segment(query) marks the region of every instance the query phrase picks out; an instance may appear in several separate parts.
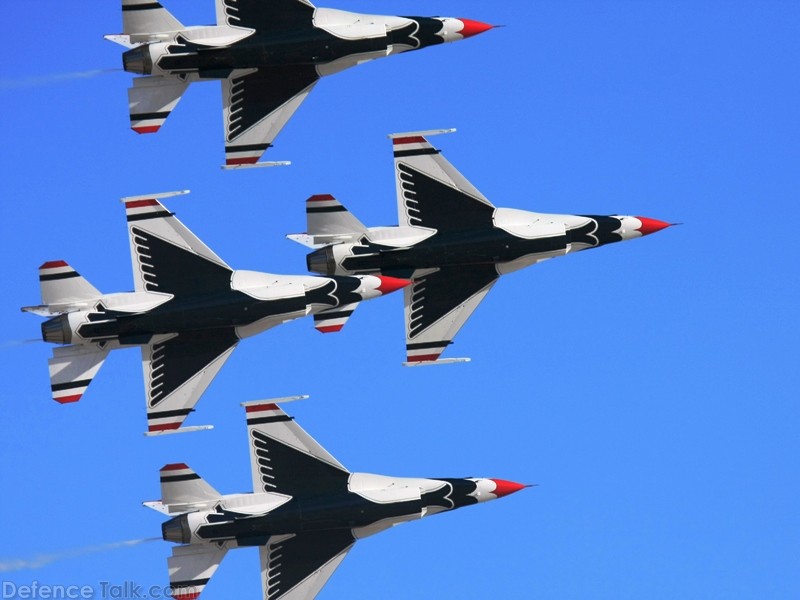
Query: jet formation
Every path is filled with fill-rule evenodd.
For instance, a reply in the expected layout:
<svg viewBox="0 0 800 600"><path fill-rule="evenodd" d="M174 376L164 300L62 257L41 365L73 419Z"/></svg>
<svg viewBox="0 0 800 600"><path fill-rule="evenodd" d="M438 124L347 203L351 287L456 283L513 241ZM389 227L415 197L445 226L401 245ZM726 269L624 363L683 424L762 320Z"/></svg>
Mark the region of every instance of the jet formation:
<svg viewBox="0 0 800 600"><path fill-rule="evenodd" d="M225 129L225 164L227 168L286 163L258 163L258 159L266 150L321 77L382 57L463 39L491 29L491 25L467 19L436 17L405 17L362 14L313 6L308 0L216 0L216 25L186 27L159 3L151 0L122 0L123 33L105 37L129 49L123 55L123 70L145 76L136 78L128 93L131 128L138 133L153 133L159 130L190 84L197 81L218 80L222 83L223 118Z"/></svg>
<svg viewBox="0 0 800 600"><path fill-rule="evenodd" d="M548 214L496 207L445 159L425 137L454 129L392 134L398 218L399 225L392 227L367 227L331 195L315 195L306 200L307 232L286 236L315 250L306 256L309 271L326 275L380 274L413 280L404 291L407 366L469 360L465 358L439 359L441 355L476 308L501 276L548 259L621 241L636 239L668 227L669 223L646 217Z"/></svg>
<svg viewBox="0 0 800 600"><path fill-rule="evenodd" d="M230 548L259 547L263 599L272 600L296 600L314 598L357 541L402 523L506 496L528 486L500 479L472 478L402 478L350 472L287 415L278 404L303 397L245 402L253 493L222 495L184 463L167 464L160 470L161 500L143 504L172 518L162 524L162 539L178 544L167 561L172 597L178 600L192 600L198 598Z"/></svg>
<svg viewBox="0 0 800 600"><path fill-rule="evenodd" d="M48 261L39 268L42 304L21 309L50 318L41 325L43 341L59 344L48 362L53 399L61 403L78 402L113 348L140 346L145 383L148 431L151 435L210 428L206 426L180 427L240 340L311 313L316 329L324 333L340 331L361 301L378 297L409 284L404 280L381 276L320 277L304 275L283 275L232 269L164 207L158 199L186 192L124 198L134 278L134 292L103 294L64 261Z"/></svg>

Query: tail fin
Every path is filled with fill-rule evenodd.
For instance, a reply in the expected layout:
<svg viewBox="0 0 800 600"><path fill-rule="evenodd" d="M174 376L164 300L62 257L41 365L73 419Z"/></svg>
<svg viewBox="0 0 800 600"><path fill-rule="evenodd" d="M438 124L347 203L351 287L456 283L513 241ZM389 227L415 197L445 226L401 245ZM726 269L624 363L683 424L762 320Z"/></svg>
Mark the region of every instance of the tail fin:
<svg viewBox="0 0 800 600"><path fill-rule="evenodd" d="M306 234L291 234L286 237L307 246L314 248L337 242L353 241L363 234L367 232L366 226L359 220L343 205L330 194L310 196L306 201L307 230Z"/></svg>
<svg viewBox="0 0 800 600"><path fill-rule="evenodd" d="M71 403L79 400L101 367L109 352L109 348L104 349L95 345L62 346L54 349L52 358L48 361L52 393L53 399L60 403Z"/></svg>
<svg viewBox="0 0 800 600"><path fill-rule="evenodd" d="M44 305L68 304L101 298L102 294L84 278L64 261L49 261L39 266L39 273L42 301Z"/></svg>
<svg viewBox="0 0 800 600"><path fill-rule="evenodd" d="M123 34L145 34L162 32L177 31L184 29L183 25L168 11L158 2L151 0L122 0Z"/></svg>
<svg viewBox="0 0 800 600"><path fill-rule="evenodd" d="M161 492L162 496L161 503L170 508L170 513L180 512L174 509L179 506L210 502L215 502L223 496L205 481L184 463L166 464L160 471Z"/></svg>

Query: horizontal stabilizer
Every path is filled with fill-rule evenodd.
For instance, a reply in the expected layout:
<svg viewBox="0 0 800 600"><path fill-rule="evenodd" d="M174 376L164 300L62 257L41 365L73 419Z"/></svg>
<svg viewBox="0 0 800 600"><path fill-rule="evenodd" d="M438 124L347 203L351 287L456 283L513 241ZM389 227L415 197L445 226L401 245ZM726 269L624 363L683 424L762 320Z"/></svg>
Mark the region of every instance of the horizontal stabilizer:
<svg viewBox="0 0 800 600"><path fill-rule="evenodd" d="M138 133L143 134L157 132L176 106L189 84L174 77L158 76L149 76L133 79L134 85L128 89L130 120L130 127Z"/></svg>
<svg viewBox="0 0 800 600"><path fill-rule="evenodd" d="M158 2L151 0L122 0L123 34L146 34L171 31L178 31L184 29L183 25L168 11Z"/></svg>
<svg viewBox="0 0 800 600"><path fill-rule="evenodd" d="M161 503L170 508L170 512L179 512L176 507L201 503L215 502L223 496L205 481L189 467L183 463L166 464L160 471L161 496Z"/></svg>
<svg viewBox="0 0 800 600"><path fill-rule="evenodd" d="M170 593L163 597L170 597L174 600L194 600L198 598L226 555L228 549L227 545L209 544L194 544L173 547L172 556L168 558Z"/></svg>
<svg viewBox="0 0 800 600"><path fill-rule="evenodd" d="M313 315L315 329L323 333L339 332L344 326L355 310L359 305L359 303L353 303L322 311Z"/></svg>
<svg viewBox="0 0 800 600"><path fill-rule="evenodd" d="M108 40L124 47L128 49L131 49L141 44L131 41L130 35L116 34L107 34L109 35L104 35L104 39Z"/></svg>
<svg viewBox="0 0 800 600"><path fill-rule="evenodd" d="M110 350L93 345L74 345L54 348L53 357L48 360L52 395L53 399L62 404L76 402L80 399L105 360Z"/></svg>
<svg viewBox="0 0 800 600"><path fill-rule="evenodd" d="M299 234L287 234L286 238L296 242L308 248L313 249L317 249L327 244L316 243L314 237L304 233ZM32 311L38 307L27 307L30 308L29 312L34 312Z"/></svg>
<svg viewBox="0 0 800 600"><path fill-rule="evenodd" d="M348 238L355 238L365 233L368 228L343 205L330 194L323 195L313 195L306 200L307 234L313 236L318 244L321 240L318 238L334 237L336 241L344 241Z"/></svg>
<svg viewBox="0 0 800 600"><path fill-rule="evenodd" d="M102 294L67 263L59 260L46 262L39 267L39 275L42 303L46 305L65 305L83 301L99 299Z"/></svg>

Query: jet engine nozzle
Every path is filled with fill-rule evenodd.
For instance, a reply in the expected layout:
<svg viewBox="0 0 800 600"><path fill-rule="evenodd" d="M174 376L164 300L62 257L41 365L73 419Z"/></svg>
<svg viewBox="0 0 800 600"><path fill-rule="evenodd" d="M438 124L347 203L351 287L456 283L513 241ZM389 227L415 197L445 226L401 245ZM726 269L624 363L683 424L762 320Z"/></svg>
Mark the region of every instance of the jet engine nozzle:
<svg viewBox="0 0 800 600"><path fill-rule="evenodd" d="M144 44L122 53L124 71L144 75L148 75L152 73L153 65L149 44Z"/></svg>
<svg viewBox="0 0 800 600"><path fill-rule="evenodd" d="M180 544L188 544L191 540L191 532L188 520L188 513L175 517L167 521L162 524L162 537L164 540Z"/></svg>
<svg viewBox="0 0 800 600"><path fill-rule="evenodd" d="M42 339L46 342L58 344L69 344L72 339L72 330L69 321L68 314L63 314L44 321L41 325Z"/></svg>
<svg viewBox="0 0 800 600"><path fill-rule="evenodd" d="M307 267L309 271L323 275L330 276L335 275L337 266L332 246L325 246L314 251L307 255Z"/></svg>

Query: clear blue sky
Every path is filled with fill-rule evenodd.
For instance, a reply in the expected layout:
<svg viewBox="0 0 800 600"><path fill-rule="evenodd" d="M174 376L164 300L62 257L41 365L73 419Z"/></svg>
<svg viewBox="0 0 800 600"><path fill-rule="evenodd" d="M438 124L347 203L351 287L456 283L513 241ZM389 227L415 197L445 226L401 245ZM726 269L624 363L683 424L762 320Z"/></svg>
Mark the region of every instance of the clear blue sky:
<svg viewBox="0 0 800 600"><path fill-rule="evenodd" d="M20 558L160 534L161 517L139 504L159 497L158 467L183 460L224 493L251 489L241 401L306 392L313 398L287 407L303 426L350 469L404 476L487 476L540 484L503 500L412 523L358 543L323 592L322 598L797 598L800 594L800 463L798 354L800 135L800 5L795 1L613 1L481 2L477 0L345 0L328 6L373 13L463 16L508 26L456 44L377 61L322 80L265 158L294 161L290 168L224 173L219 83L193 85L159 134L139 137L128 129L126 90L133 76L120 72L84 79L45 82L49 75L119 67L120 50L101 36L122 29L117 1L38 1L16 5L7 16L0 93L3 112L1 255L4 282L0 451L5 508L0 517L1 560ZM242 343L186 424L215 424L214 431L146 439L140 353L133 349L112 354L79 405L59 406L49 398L46 344L9 344L39 336L39 319L18 309L40 301L36 267L46 260L65 259L104 292L131 290L132 278L121 196L190 188L192 193L167 205L232 267L303 274L305 251L282 236L305 229L303 200L313 193L333 193L369 226L396 223L390 146L386 133L455 126L459 133L434 139L448 158L496 205L546 212L635 214L686 224L643 239L558 259L503 278L447 353L473 357L471 364L405 370L401 295L366 303L339 335L320 335L303 319ZM0 573L0 580L23 584L167 583L168 542L67 559L38 569ZM260 591L256 551L231 552L202 597L258 598ZM186 24L209 23L214 16L212 0L166 0L166 5Z"/></svg>

